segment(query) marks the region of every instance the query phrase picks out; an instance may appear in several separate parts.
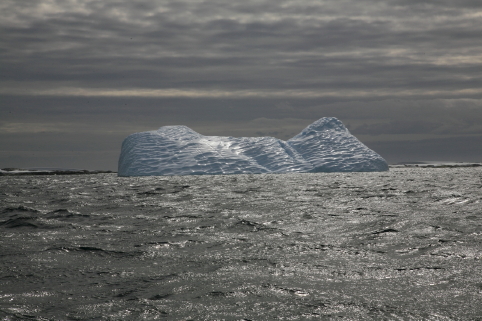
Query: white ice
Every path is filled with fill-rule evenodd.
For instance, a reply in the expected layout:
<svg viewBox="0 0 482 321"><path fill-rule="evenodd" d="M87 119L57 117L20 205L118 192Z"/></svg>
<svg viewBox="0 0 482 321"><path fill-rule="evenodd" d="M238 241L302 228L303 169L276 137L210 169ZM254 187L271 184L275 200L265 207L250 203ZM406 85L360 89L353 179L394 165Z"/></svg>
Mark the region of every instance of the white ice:
<svg viewBox="0 0 482 321"><path fill-rule="evenodd" d="M238 137L204 136L185 126L164 126L157 130L132 134L124 140L118 164L118 176L200 175L272 173L303 172L363 172L388 170L387 162L379 155L363 144L349 132L342 122L333 117L325 117L311 124L300 133L287 141L271 137Z"/></svg>

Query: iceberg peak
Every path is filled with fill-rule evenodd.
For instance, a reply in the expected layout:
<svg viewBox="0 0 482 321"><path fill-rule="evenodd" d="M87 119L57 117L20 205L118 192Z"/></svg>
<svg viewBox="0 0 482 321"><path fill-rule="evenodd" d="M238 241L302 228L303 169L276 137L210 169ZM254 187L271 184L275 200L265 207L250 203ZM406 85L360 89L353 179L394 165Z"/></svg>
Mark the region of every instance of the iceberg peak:
<svg viewBox="0 0 482 321"><path fill-rule="evenodd" d="M238 137L204 136L183 125L160 127L158 130L131 134L124 141L119 159L118 176L198 175L270 173L305 172L342 172L365 171L386 171L389 167L383 158L356 139L336 117L326 117L318 120L307 127L299 134L287 141L271 137Z"/></svg>
<svg viewBox="0 0 482 321"><path fill-rule="evenodd" d="M164 126L160 127L157 131L158 134L163 136L170 137L173 139L177 139L186 140L199 138L201 135L190 128L186 126L182 125L172 125L170 126Z"/></svg>
<svg viewBox="0 0 482 321"><path fill-rule="evenodd" d="M324 117L314 122L301 131L302 132L294 137L293 138L300 136L307 136L311 134L318 134L324 131L330 130L335 131L343 131L347 132L348 130L341 121L334 117Z"/></svg>

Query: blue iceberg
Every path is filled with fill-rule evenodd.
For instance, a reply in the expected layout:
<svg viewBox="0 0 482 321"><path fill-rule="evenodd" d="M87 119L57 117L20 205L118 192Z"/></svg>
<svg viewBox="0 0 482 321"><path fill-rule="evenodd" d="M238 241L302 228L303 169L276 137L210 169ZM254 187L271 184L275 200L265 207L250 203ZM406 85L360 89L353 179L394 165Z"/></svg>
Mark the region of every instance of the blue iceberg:
<svg viewBox="0 0 482 321"><path fill-rule="evenodd" d="M154 131L136 133L128 136L123 142L118 165L118 176L205 175L272 173L309 172L359 172L388 171L388 164L382 157L362 143L348 131L341 121L333 117L324 117L306 127L301 133L286 141L271 137L240 137L204 136L185 126L164 126Z"/></svg>

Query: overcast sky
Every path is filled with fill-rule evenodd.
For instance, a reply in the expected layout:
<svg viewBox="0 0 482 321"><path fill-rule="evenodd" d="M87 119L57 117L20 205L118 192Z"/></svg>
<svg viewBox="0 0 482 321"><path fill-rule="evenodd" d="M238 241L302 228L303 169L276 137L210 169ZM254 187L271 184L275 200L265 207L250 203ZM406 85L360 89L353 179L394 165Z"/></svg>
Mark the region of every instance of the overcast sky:
<svg viewBox="0 0 482 321"><path fill-rule="evenodd" d="M161 126L184 124L205 135L255 136L268 135L287 140L319 117L336 116L363 142L387 159L389 163L430 160L482 162L482 0L361 0L311 1L256 0L234 1L204 0L101 0L1 0L0 5L0 167L54 167L116 170L121 141L130 133L156 129Z"/></svg>

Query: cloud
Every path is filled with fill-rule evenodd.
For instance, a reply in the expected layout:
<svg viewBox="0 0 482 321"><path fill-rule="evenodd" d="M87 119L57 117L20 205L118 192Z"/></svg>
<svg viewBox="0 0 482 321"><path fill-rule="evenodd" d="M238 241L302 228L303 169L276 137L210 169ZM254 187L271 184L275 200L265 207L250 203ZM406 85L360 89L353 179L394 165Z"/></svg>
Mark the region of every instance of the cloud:
<svg viewBox="0 0 482 321"><path fill-rule="evenodd" d="M428 2L423 4L407 1L353 1L331 2L309 1L269 1L234 3L211 1L135 1L7 1L0 8L8 18L3 21L2 60L7 64L0 81L14 81L12 91L35 88L36 81L53 90L61 84L84 90L94 87L129 91L136 90L218 90L304 90L343 89L377 95L374 90L390 90L439 92L478 91L481 77L474 67L482 64L481 45L478 40L482 25L479 15L482 9L473 2L465 2L455 7L449 2Z"/></svg>
<svg viewBox="0 0 482 321"><path fill-rule="evenodd" d="M59 136L71 137L79 150L90 144L96 150L118 145L129 132L154 129L168 124L185 124L205 134L220 135L272 135L285 139L321 116L336 116L345 122L353 133L374 144L388 142L430 139L482 135L482 76L480 72L482 65L482 2L475 0L450 1L446 0L351 0L335 1L253 0L228 2L219 0L103 0L5 0L0 2L0 62L2 69L0 76L0 141L9 146L23 146L17 152L26 157L28 150L43 146L46 150L64 152L65 142ZM47 143L27 138L40 133L49 133L35 138L52 139ZM69 131L78 135L68 136Z"/></svg>
<svg viewBox="0 0 482 321"><path fill-rule="evenodd" d="M292 90L288 89L280 90L214 90L210 89L206 90L178 89L144 89L140 88L130 89L115 89L105 88L101 89L87 88L75 88L63 87L52 89L22 89L5 87L0 89L0 94L28 96L48 96L89 97L143 97L166 98L172 97L185 98L298 98L303 99L339 97L350 98L358 98L369 97L373 99L387 98L391 97L408 98L414 96L436 97L447 96L477 96L482 95L482 88L464 89L454 90L448 93L442 90L417 90L381 89L374 92L369 92L362 90L345 89L311 90Z"/></svg>

